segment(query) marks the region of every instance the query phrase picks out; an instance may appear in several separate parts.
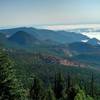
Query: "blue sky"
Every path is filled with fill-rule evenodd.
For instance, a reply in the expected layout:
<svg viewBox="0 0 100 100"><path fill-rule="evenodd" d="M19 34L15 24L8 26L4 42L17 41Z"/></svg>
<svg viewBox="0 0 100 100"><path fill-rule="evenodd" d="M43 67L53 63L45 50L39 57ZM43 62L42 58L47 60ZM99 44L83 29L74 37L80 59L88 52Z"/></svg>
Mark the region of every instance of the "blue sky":
<svg viewBox="0 0 100 100"><path fill-rule="evenodd" d="M77 24L94 23L100 23L100 0L0 0L0 27L11 26L23 26L34 25L32 26L39 25L46 25L63 24Z"/></svg>

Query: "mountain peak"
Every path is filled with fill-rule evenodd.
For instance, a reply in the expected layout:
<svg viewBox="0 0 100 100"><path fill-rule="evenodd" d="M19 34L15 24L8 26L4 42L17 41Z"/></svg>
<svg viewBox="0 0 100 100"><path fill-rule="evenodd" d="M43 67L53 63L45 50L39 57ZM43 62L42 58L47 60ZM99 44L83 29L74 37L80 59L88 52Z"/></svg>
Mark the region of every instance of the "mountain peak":
<svg viewBox="0 0 100 100"><path fill-rule="evenodd" d="M34 36L29 34L26 32L23 31L19 31L17 32L7 39L10 39L8 40L18 43L16 44L21 44L26 45L34 43L33 42L37 40Z"/></svg>

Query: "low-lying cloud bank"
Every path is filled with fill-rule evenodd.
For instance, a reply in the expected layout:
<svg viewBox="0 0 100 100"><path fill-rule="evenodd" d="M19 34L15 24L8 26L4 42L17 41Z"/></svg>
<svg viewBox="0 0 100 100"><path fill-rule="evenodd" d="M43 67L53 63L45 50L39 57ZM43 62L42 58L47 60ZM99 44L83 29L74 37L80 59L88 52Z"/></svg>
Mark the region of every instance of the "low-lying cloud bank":
<svg viewBox="0 0 100 100"><path fill-rule="evenodd" d="M58 30L62 30L75 32L83 34L91 38L96 38L100 40L100 24L76 24L72 25L53 25L45 26L41 26L40 28L52 30L56 30L54 31Z"/></svg>

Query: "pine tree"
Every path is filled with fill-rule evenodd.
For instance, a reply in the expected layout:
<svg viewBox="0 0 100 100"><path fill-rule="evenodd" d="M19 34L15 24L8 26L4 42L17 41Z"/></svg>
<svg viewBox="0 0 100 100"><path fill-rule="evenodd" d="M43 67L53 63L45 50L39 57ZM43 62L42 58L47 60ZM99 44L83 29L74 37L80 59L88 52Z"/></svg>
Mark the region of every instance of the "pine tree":
<svg viewBox="0 0 100 100"><path fill-rule="evenodd" d="M76 95L78 90L74 87L70 87L70 89L68 91L67 96L67 100L74 100L74 99Z"/></svg>
<svg viewBox="0 0 100 100"><path fill-rule="evenodd" d="M20 85L17 79L16 80L15 71L13 69L14 64L5 53L0 51L0 100L27 100L23 97L25 97L24 94L22 86L20 86Z"/></svg>
<svg viewBox="0 0 100 100"><path fill-rule="evenodd" d="M54 92L57 99L59 99L63 97L65 87L64 86L64 78L61 73L57 73L59 74L56 74L55 79L54 88Z"/></svg>
<svg viewBox="0 0 100 100"><path fill-rule="evenodd" d="M92 72L92 74L91 77L92 75L91 80L91 85L90 89L91 91L90 92L92 97L94 97L94 76Z"/></svg>
<svg viewBox="0 0 100 100"><path fill-rule="evenodd" d="M66 93L68 91L71 86L71 78L69 73L68 72L66 83Z"/></svg>
<svg viewBox="0 0 100 100"><path fill-rule="evenodd" d="M86 97L86 96L83 90L79 90L79 91L76 95L74 99L75 100L87 100Z"/></svg>
<svg viewBox="0 0 100 100"><path fill-rule="evenodd" d="M84 91L80 89L76 95L74 99L75 100L93 100L93 98L88 95L86 96L85 92Z"/></svg>
<svg viewBox="0 0 100 100"><path fill-rule="evenodd" d="M33 100L42 100L43 98L43 93L44 89L43 91L43 86L42 82L39 78L35 77L34 78L33 84L30 90L30 96L32 99Z"/></svg>
<svg viewBox="0 0 100 100"><path fill-rule="evenodd" d="M54 93L51 87L50 86L46 92L46 95L44 100L56 100Z"/></svg>
<svg viewBox="0 0 100 100"><path fill-rule="evenodd" d="M68 75L68 81L67 79L68 83L68 90L70 88L71 84L71 78L69 72Z"/></svg>

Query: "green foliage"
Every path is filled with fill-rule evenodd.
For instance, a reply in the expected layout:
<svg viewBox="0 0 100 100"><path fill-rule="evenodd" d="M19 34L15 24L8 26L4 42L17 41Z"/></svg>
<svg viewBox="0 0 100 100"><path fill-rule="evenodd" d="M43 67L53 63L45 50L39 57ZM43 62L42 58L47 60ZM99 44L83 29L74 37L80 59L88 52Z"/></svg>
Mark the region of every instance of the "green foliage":
<svg viewBox="0 0 100 100"><path fill-rule="evenodd" d="M0 100L25 100L24 91L22 87L21 85L20 87L18 80L16 78L13 68L13 63L6 54L5 54L1 52L0 53Z"/></svg>
<svg viewBox="0 0 100 100"><path fill-rule="evenodd" d="M54 93L51 87L50 86L46 92L46 95L44 99L45 100L56 100Z"/></svg>
<svg viewBox="0 0 100 100"><path fill-rule="evenodd" d="M85 92L84 94L83 90L79 90L79 91L76 95L74 100L87 100L86 97Z"/></svg>
<svg viewBox="0 0 100 100"><path fill-rule="evenodd" d="M86 99L87 100L95 100L93 98L88 95ZM99 99L98 98L98 100L99 100Z"/></svg>
<svg viewBox="0 0 100 100"><path fill-rule="evenodd" d="M83 90L79 90L79 91L75 97L75 99L73 100L93 100L93 98L88 95L87 96Z"/></svg>
<svg viewBox="0 0 100 100"><path fill-rule="evenodd" d="M64 84L65 86L64 81L65 83L63 75L61 73L57 73L55 77L54 88L54 92L57 99L59 99L63 97L63 93L65 88L64 86Z"/></svg>
<svg viewBox="0 0 100 100"><path fill-rule="evenodd" d="M87 94L91 95L90 91L92 86L94 87L93 92L94 93L98 95L100 92L100 87L99 83L100 81L99 77L100 75L99 71L96 71L92 69L87 68L71 67L65 66L58 64L52 64L44 63L40 57L39 58L40 54L36 53L30 53L23 51L11 51L9 54L12 59L13 59L15 63L14 67L13 65L13 62L10 60L11 63L13 68L15 68L17 72L16 74L18 78L23 84L25 89L29 90L31 85L33 85L32 83L34 75L38 76L42 81L43 79L44 85L44 89L42 85L40 87L42 86L42 94L40 93L42 96L41 95L42 100L48 98L44 98L45 92L46 91L46 95L49 93L45 90L47 89L48 84L52 84L53 86L54 87L57 85L54 86L54 80L55 79L59 88L56 87L55 89L53 88L53 90L56 90L56 91L57 92L53 91L55 96L56 96L55 93L57 94L57 93L61 94L59 96L59 100L68 100L66 99L74 94L73 98L74 97L77 95L83 95L76 91L77 89L71 85L79 84L81 90L84 90L84 93ZM94 82L91 79L91 74L93 71ZM55 76L55 72L58 73L54 79L54 75ZM87 96L85 97L91 99L91 97L87 97ZM15 74L14 71L13 70L11 71ZM18 84L20 82L16 82L18 86ZM27 94L29 94L29 91L27 91ZM59 75L59 72L62 72L62 74L60 73ZM64 78L65 78L66 81L64 81ZM96 98L98 97L95 94ZM24 94L22 93L20 94L22 94L21 96ZM96 99L94 100L98 100L100 99ZM13 76L12 74L11 77L13 77ZM79 98L80 96L76 97ZM13 79L17 80L16 79L16 78ZM93 86L92 83L92 81L93 82ZM14 78L15 76L14 74ZM41 81L40 83L42 83ZM65 84L66 82L66 86ZM71 74L68 74L69 73ZM64 77L63 76L64 74Z"/></svg>
<svg viewBox="0 0 100 100"><path fill-rule="evenodd" d="M40 79L36 77L34 77L34 81L32 86L30 90L30 96L32 99L33 100L42 100L43 98L43 93L44 89L43 91L43 85Z"/></svg>
<svg viewBox="0 0 100 100"><path fill-rule="evenodd" d="M80 88L78 85L74 85L69 87L68 88L65 92L66 87L65 89L65 81L63 75L61 73L57 73L55 77L55 82L54 89L50 88L53 86L48 86L50 87L46 90L47 87L44 85L44 88L41 81L39 78L35 77L34 80L32 88L30 90L30 95L32 99L33 100L93 100L93 98L88 95L86 95L86 92L81 89ZM67 81L66 84L68 83Z"/></svg>
<svg viewBox="0 0 100 100"><path fill-rule="evenodd" d="M68 94L67 99L70 100L74 100L75 97L78 92L78 89L74 87L70 87L67 94Z"/></svg>

